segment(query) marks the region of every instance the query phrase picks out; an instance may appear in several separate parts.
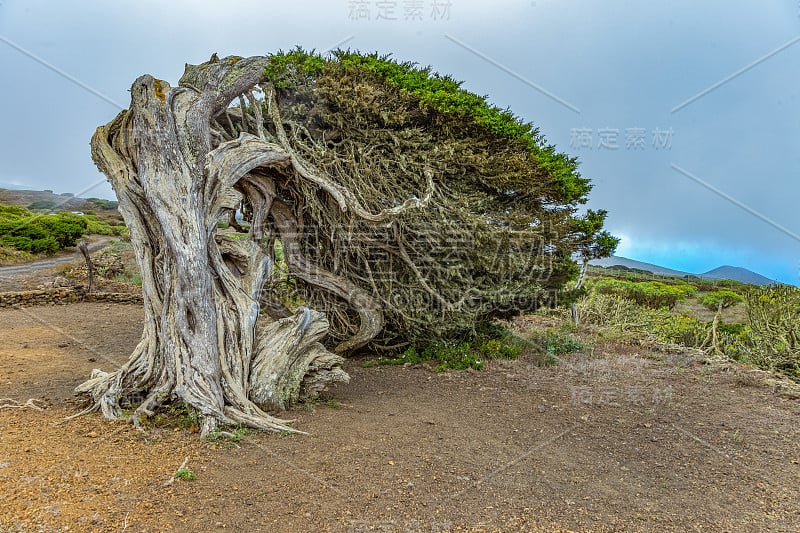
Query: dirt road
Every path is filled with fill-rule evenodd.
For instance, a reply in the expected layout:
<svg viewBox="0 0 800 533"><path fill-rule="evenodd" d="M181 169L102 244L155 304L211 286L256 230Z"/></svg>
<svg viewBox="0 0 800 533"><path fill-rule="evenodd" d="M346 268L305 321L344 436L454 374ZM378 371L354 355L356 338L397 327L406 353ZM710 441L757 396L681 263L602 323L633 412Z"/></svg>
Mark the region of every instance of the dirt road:
<svg viewBox="0 0 800 533"><path fill-rule="evenodd" d="M82 258L81 253L75 248L63 252L57 256L36 261L17 265L0 267L0 292L22 291L33 289L52 278L51 272L54 268ZM94 252L107 246L115 239L107 236L92 236L86 239L90 245L90 251Z"/></svg>
<svg viewBox="0 0 800 533"><path fill-rule="evenodd" d="M8 407L0 409L0 531L344 531L465 531L800 532L800 401L784 395L739 368L711 369L690 355L645 352L631 346L598 344L551 367L538 367L525 360L491 362L485 371L436 373L428 366L364 368L361 360L348 360L351 382L328 393L324 401L281 414L310 435L253 434L241 442L203 443L189 420L163 412L146 433L93 415L61 423L80 408L71 391L95 369L112 370L123 363L140 338L143 311L139 306L85 303L0 311L0 396ZM166 483L185 458L197 480ZM37 407L14 408L32 399Z"/></svg>
<svg viewBox="0 0 800 533"><path fill-rule="evenodd" d="M82 256L80 252L76 247L65 251L55 257L40 260L24 264L9 266L0 266L0 278L9 278L19 276L29 275L37 271L50 268L76 259ZM90 236L85 239L89 244L89 248L90 252L94 252L108 246L112 240L119 240L112 237L104 236Z"/></svg>

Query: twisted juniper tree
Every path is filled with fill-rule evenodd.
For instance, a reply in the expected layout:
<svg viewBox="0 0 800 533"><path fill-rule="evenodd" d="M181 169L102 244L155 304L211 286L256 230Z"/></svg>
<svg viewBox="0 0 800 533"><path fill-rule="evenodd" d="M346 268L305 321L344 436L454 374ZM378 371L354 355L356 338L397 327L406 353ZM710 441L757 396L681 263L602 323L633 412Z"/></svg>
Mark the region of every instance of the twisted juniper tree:
<svg viewBox="0 0 800 533"><path fill-rule="evenodd" d="M577 272L572 256L584 243L577 214L591 187L578 173L576 161L555 151L531 125L471 94L450 78L382 57L340 51L327 58L297 50L263 57L215 57L200 65L187 65L177 88L145 74L131 86L131 105L108 124L98 128L91 142L93 160L111 181L129 230L141 273L145 315L143 337L126 364L112 373L97 371L77 389L94 397L93 407L111 419L120 416L121 406L133 405L136 425L169 398L178 398L202 413L204 435L221 423L275 430L287 430L286 422L267 414L304 397L314 397L331 382L348 380L341 356L359 349L386 349L469 337L481 323L549 303Z"/></svg>

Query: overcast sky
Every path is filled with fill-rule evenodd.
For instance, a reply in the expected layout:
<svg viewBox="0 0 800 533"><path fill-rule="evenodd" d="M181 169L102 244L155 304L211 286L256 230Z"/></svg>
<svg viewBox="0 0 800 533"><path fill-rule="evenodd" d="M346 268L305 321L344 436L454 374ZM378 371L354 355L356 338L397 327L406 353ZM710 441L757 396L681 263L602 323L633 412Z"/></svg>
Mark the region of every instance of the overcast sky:
<svg viewBox="0 0 800 533"><path fill-rule="evenodd" d="M185 63L201 63L212 55L258 55L299 46L320 51L339 47L392 54L397 59L415 61L465 81L465 87L533 122L558 149L580 157L582 174L595 183L589 206L609 210L608 229L623 239L617 255L697 273L725 264L745 267L782 282L800 283L800 0L634 2L630 0L546 0L524 1L413 0L237 2L91 1L81 2L2 0L0 4L0 187L20 187L111 198L114 193L90 160L89 141L96 126L109 122L129 101L128 88L144 72L176 84Z"/></svg>

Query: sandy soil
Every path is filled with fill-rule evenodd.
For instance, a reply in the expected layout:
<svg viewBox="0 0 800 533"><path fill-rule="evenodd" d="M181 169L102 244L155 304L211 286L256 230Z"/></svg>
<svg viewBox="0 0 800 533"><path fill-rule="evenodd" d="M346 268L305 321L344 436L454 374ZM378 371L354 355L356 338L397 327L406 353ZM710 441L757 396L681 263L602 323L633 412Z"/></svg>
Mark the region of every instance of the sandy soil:
<svg viewBox="0 0 800 533"><path fill-rule="evenodd" d="M492 362L485 371L434 373L428 366L363 368L363 360L349 360L350 383L330 391L323 401L283 413L310 435L256 434L237 442L206 443L178 417L165 416L146 433L93 415L63 422L84 403L71 392L95 368L110 370L124 361L140 336L142 313L136 305L84 304L0 311L0 437L0 531L641 531L799 531L800 519L800 402L764 385L744 369L712 370L689 355L642 353L623 345L596 346L553 367L538 367L525 360ZM169 481L185 458L198 479Z"/></svg>

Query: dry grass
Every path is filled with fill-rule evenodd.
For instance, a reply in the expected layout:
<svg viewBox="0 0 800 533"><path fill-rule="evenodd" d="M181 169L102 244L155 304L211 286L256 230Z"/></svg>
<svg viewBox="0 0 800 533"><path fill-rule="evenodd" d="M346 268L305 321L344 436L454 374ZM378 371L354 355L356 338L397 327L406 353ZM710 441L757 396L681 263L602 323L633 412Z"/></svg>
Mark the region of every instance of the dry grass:
<svg viewBox="0 0 800 533"><path fill-rule="evenodd" d="M698 302L696 298L689 298L677 304L674 309L675 312L696 318L703 321L712 322L717 311L710 310ZM729 324L741 323L745 325L749 323L746 304L743 302L722 310L721 318L724 323Z"/></svg>

